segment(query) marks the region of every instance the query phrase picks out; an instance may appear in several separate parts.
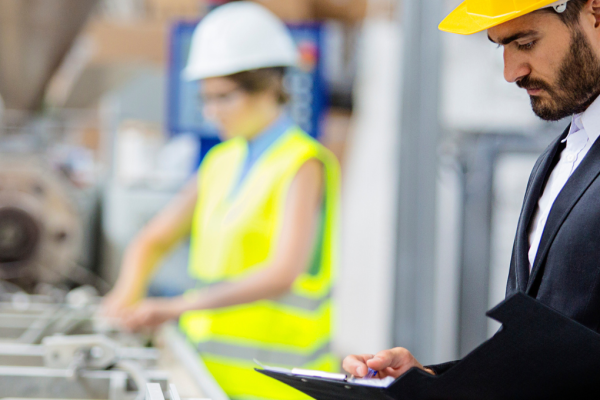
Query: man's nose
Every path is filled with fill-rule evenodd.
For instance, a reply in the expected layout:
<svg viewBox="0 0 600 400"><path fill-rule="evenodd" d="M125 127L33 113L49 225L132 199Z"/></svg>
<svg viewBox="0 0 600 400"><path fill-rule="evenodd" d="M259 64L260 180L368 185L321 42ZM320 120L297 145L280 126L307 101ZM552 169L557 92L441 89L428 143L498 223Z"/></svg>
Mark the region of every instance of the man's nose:
<svg viewBox="0 0 600 400"><path fill-rule="evenodd" d="M515 54L515 52L504 49L504 77L507 82L512 83L516 82L527 76L531 74L531 68L524 58L518 54Z"/></svg>

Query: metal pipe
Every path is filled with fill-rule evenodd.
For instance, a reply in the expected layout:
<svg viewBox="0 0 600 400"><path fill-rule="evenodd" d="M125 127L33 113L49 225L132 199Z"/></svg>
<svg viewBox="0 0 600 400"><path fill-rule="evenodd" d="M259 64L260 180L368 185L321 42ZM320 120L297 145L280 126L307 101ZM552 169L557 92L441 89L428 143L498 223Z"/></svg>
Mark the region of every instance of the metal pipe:
<svg viewBox="0 0 600 400"><path fill-rule="evenodd" d="M145 376L144 371L139 365L133 362L126 360L120 360L115 366L117 369L122 370L128 373L131 377L137 387L138 393L135 400L144 400L146 396L146 388L148 384L148 380Z"/></svg>

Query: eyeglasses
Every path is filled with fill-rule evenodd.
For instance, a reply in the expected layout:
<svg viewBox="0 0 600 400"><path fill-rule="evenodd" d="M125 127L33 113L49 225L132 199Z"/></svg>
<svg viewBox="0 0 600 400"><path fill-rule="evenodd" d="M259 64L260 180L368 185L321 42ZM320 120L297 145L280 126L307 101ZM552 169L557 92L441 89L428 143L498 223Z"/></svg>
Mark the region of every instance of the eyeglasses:
<svg viewBox="0 0 600 400"><path fill-rule="evenodd" d="M226 92L213 94L201 93L199 95L199 100L203 106L213 105L228 105L238 97L243 91L239 86L233 89Z"/></svg>

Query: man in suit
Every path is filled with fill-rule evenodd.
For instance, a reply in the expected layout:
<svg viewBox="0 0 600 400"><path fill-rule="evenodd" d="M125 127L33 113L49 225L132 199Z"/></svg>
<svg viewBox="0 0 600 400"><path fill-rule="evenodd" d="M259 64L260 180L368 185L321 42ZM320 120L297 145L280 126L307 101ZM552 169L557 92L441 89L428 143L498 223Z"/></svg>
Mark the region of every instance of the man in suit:
<svg viewBox="0 0 600 400"><path fill-rule="evenodd" d="M544 120L555 121L571 116L572 123L542 154L535 165L529 181L515 239L507 287L507 296L520 292L526 293L566 316L600 333L600 176L600 91L600 0L523 0L519 1L497 0L466 0L441 23L440 30L469 35L486 29L490 41L504 48L504 78L528 91L534 113ZM398 377L415 366L433 374L441 374L451 368L456 362L427 367L422 366L406 348L395 348L375 354L349 355L344 361L344 369L356 376L363 377L369 368L379 371L378 377L392 376Z"/></svg>

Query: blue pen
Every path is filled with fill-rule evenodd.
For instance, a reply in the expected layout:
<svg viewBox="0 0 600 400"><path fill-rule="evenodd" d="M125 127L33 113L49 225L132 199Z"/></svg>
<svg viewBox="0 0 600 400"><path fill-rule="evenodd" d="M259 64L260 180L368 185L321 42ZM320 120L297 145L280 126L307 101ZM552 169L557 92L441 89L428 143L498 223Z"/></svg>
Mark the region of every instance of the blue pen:
<svg viewBox="0 0 600 400"><path fill-rule="evenodd" d="M375 378L378 372L370 368L368 368L368 372L366 376L365 377L366 379L370 379Z"/></svg>

